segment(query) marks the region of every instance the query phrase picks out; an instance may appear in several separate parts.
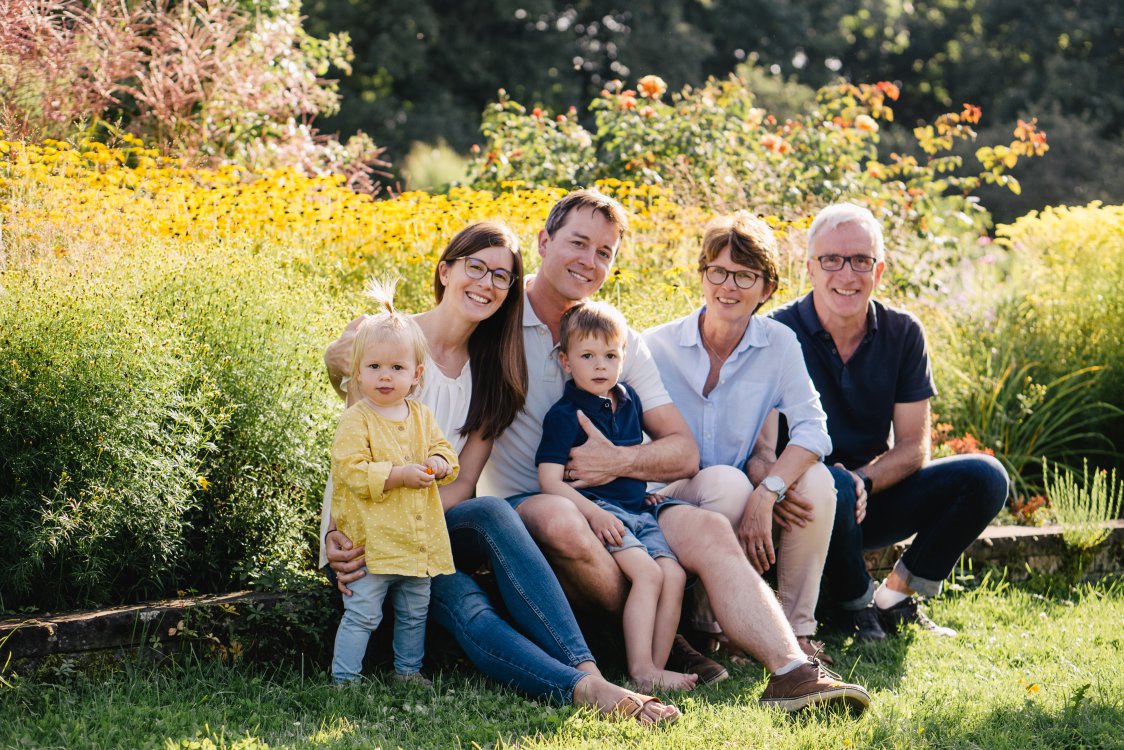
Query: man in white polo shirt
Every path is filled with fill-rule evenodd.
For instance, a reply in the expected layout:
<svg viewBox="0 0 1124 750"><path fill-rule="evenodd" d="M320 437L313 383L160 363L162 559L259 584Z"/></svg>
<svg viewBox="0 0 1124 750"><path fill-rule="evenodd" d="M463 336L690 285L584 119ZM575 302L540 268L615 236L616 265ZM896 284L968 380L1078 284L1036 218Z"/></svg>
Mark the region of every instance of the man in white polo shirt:
<svg viewBox="0 0 1124 750"><path fill-rule="evenodd" d="M561 314L598 292L610 270L628 222L623 208L614 200L590 189L572 192L554 206L537 240L542 267L527 285L523 328L529 379L525 409L494 444L492 456L480 481L479 492L508 498L552 564L572 602L581 606L621 613L628 583L574 504L564 497L540 494L534 458L542 433L542 420L551 405L561 397L566 380L556 357ZM733 645L756 658L773 674L760 701L792 712L811 704L843 702L862 710L870 697L860 686L846 684L803 653L772 591L748 562L728 521L723 516L686 504L669 504L658 509L658 524L685 569L698 577L708 595L721 628ZM615 446L583 416L578 416L589 436L586 443L573 449L564 476L578 488L605 484L621 476L665 483L697 473L700 456L689 428L666 392L647 347L636 333L630 331L622 379L636 390L643 405L643 428L652 441L638 446ZM724 668L689 649L679 637L668 670L699 673L702 680L714 682L726 677Z"/></svg>

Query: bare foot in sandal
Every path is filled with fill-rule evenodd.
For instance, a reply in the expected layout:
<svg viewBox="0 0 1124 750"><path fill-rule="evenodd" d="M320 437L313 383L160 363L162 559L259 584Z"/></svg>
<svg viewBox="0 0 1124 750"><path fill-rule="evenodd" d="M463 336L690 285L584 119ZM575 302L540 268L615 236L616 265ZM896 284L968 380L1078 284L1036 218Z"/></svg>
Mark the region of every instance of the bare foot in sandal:
<svg viewBox="0 0 1124 750"><path fill-rule="evenodd" d="M693 690L699 679L698 675L658 669L648 673L631 675L632 682L636 689L642 692L647 693L663 690L675 690L688 691Z"/></svg>
<svg viewBox="0 0 1124 750"><path fill-rule="evenodd" d="M632 718L644 725L674 722L682 715L674 705L662 703L659 699L637 693L610 683L600 676L590 675L583 678L575 685L573 699L575 705L592 707L607 717Z"/></svg>

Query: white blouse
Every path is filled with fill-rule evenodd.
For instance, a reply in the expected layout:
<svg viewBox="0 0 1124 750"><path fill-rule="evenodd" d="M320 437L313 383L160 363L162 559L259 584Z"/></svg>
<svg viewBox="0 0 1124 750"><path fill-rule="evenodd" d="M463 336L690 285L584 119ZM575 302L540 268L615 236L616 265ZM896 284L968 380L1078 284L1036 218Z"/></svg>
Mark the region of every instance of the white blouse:
<svg viewBox="0 0 1124 750"><path fill-rule="evenodd" d="M432 359L427 356L425 366L422 387L413 397L428 407L433 413L445 437L452 445L458 455L466 443L467 436L460 434L459 429L464 425L468 415L472 388L472 380L470 363L466 363L458 376L454 378L447 377Z"/></svg>

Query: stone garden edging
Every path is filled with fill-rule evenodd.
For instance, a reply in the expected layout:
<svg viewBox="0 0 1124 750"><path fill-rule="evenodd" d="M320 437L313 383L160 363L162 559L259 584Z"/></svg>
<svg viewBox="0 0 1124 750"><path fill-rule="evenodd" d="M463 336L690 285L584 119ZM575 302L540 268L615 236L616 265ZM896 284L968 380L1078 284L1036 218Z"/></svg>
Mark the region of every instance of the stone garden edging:
<svg viewBox="0 0 1124 750"><path fill-rule="evenodd" d="M39 658L53 654L74 654L147 645L163 647L174 643L182 628L186 612L206 609L210 618L220 620L227 614L232 620L250 608L264 609L293 608L312 595L304 593L237 592L102 609L42 615L0 620L0 666L10 657L17 659ZM1050 574L1064 571L1076 555L1065 546L1059 526L1034 527L1003 526L989 528L964 553L977 571L986 566L1005 569L1009 580L1025 580L1031 573ZM1084 577L1095 577L1124 572L1124 519L1109 523L1112 529L1108 539L1096 548L1085 561ZM909 545L907 541L866 554L868 567L880 578Z"/></svg>

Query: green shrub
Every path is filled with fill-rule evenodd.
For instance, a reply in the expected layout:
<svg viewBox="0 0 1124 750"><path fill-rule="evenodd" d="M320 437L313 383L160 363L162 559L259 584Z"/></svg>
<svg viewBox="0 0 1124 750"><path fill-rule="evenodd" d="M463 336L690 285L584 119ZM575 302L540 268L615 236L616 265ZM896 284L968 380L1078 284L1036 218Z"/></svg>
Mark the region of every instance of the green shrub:
<svg viewBox="0 0 1124 750"><path fill-rule="evenodd" d="M9 270L1 276L0 316L7 322L0 343L0 524L6 542L0 564L9 573L0 583L3 608L76 606L145 599L187 588L219 590L264 576L275 582L284 571L310 567L312 531L327 468L324 450L338 407L323 376L320 352L339 324L320 281L289 263L277 248L220 246L192 256L156 246L99 262L46 261L26 270Z"/></svg>
<svg viewBox="0 0 1124 750"><path fill-rule="evenodd" d="M1012 224L997 227L1009 297L1021 299L1029 312L1021 322L1000 320L996 333L1042 362L1045 377L1054 377L1089 365L1105 368L1089 400L1124 406L1124 281L1124 206L1105 206L1095 202L1083 207L1053 207L1024 216ZM1114 413L1105 423L1105 433L1118 449L1124 448L1124 418Z"/></svg>
<svg viewBox="0 0 1124 750"><path fill-rule="evenodd" d="M499 100L486 107L481 127L484 143L477 151L471 177L473 186L498 191L547 186L576 187L607 180L625 180L642 185L670 186L673 201L711 214L744 208L788 222L808 221L822 206L847 199L867 205L885 225L893 260L885 283L897 293L912 295L941 287L964 259L981 254L972 241L991 224L986 211L967 194L985 183L1020 189L1008 172L1021 158L1041 155L1048 147L1033 121L1019 124L1011 144L978 149L973 166L953 151L955 145L974 141L981 110L970 105L913 130L912 147L920 156L893 153L880 162L877 145L882 124L893 121L892 102L898 98L898 86L889 82L854 85L842 82L821 88L806 110L784 120L760 107L751 85L763 86L763 77L749 71L744 78L734 76L666 95L666 84L656 76L644 76L633 90L614 80L589 104L594 126L587 131L571 112L554 115L537 107L530 110L501 91ZM771 97L776 85L765 86Z"/></svg>
<svg viewBox="0 0 1124 750"><path fill-rule="evenodd" d="M1094 204L1081 208L1051 208L998 228L999 238L975 264L966 266L952 311L929 316L942 323L931 326L941 389L934 407L962 434L970 433L996 452L1017 475L1017 491L1030 493L1043 488L1038 459L1043 456L1075 468L1084 455L1102 465L1118 464L1124 438L1124 345L1119 332L1124 326L1124 207Z"/></svg>

